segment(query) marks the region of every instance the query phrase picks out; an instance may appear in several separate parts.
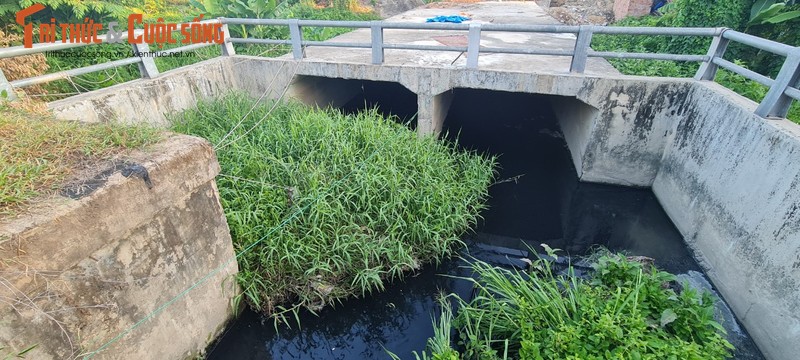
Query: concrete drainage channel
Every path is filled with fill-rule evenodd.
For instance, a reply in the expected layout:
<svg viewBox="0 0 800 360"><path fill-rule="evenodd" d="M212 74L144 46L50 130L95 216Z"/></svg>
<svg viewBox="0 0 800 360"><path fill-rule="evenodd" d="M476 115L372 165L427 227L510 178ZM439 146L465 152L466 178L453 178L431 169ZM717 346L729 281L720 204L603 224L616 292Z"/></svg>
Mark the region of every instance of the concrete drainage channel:
<svg viewBox="0 0 800 360"><path fill-rule="evenodd" d="M552 98L545 96L477 90L456 90L443 130L466 148L499 155L499 179L516 179L491 186L489 208L481 214L484 219L474 233L464 237L469 247L461 256L473 257L499 266L525 268L522 258L536 258L528 249L541 249L541 243L563 250L577 261L600 246L634 255L654 258L657 266L673 273L696 287L715 291L678 232L650 190L645 189L579 182L565 142L552 109ZM385 359L387 349L405 359L413 359L412 351L423 351L432 332L431 317L439 312L436 298L442 293L456 293L463 298L469 298L473 287L468 281L453 278L473 276L462 260L451 259L438 266L425 267L418 275L391 284L386 291L324 310L318 317L308 312L302 314L301 327L275 329L272 319L247 311L227 328L222 336L208 348L208 359L290 359L313 358L340 359ZM717 298L717 316L728 332L730 340L737 348L735 359L763 359L762 355L722 299ZM385 105L367 102L367 107L377 106L382 110L413 114L412 109L404 109L395 102ZM385 95L395 93L395 89L389 87L383 90L374 88L371 97L402 99ZM364 105L364 98L358 97L353 101Z"/></svg>
<svg viewBox="0 0 800 360"><path fill-rule="evenodd" d="M496 193L498 199L524 194L530 201L497 207L497 213L488 213L482 232L534 241L562 241L561 247L575 254L594 242L651 256L666 267L683 265L681 272L703 270L767 358L792 359L799 350L800 267L796 266L800 237L798 203L800 136L799 127L784 120L766 120L752 114L757 105L712 83L673 79L507 72L503 71L312 62L234 56L212 60L163 74L154 80L139 80L50 104L59 117L97 122L114 118L128 122L165 123L165 114L192 107L198 99L216 97L233 88L277 99L287 87L288 95L319 104L354 108L364 102L387 106L396 101L392 110L416 114L416 130L423 135L463 129L464 138L470 125L482 135L509 130L508 136L532 136L519 151L496 148L505 142L480 143L481 135L467 144L527 158L522 163L549 165L530 178L533 184ZM194 315L170 317L165 313L146 323L152 330L129 332L106 356L113 358L128 348L138 348L144 358L178 358L207 344L224 324L226 306L212 311L219 315L200 325ZM224 267L233 254L222 247L196 274L167 266L187 279L197 279L212 270L222 268L226 274L235 271L235 265ZM527 103L530 122L540 124L526 133L507 123L499 109ZM173 296L164 285L137 294L152 294L156 299L149 308L130 308L127 324L133 324ZM169 326L183 328L178 319L190 319L201 328L192 339L162 341ZM533 161L548 152L536 150L537 144L549 141L561 144L562 152ZM224 301L219 285L229 284L221 274L203 286ZM212 230L217 235L210 241L231 244L223 221ZM168 311L183 312L197 304L187 296L185 302L171 303ZM200 192L212 200L216 194L212 182ZM539 202L550 209L521 209L521 205ZM637 190L588 184L599 183L653 189ZM469 116L462 114L471 102L482 105ZM487 100L514 99L509 105L496 106ZM571 164L567 175L545 176ZM131 271L120 264L103 271ZM174 185L191 193L200 184L189 186ZM184 244L186 234L170 238ZM209 213L219 219L219 205ZM207 167L187 170L210 173ZM423 316L427 322L430 311L422 309ZM540 217L516 218L533 213Z"/></svg>

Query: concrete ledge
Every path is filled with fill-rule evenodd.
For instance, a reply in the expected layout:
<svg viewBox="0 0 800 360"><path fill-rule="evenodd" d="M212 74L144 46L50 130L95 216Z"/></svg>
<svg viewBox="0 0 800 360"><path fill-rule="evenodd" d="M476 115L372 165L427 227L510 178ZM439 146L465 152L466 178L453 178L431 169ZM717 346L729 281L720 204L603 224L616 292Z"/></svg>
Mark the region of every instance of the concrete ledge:
<svg viewBox="0 0 800 360"><path fill-rule="evenodd" d="M38 344L31 356L37 359L69 359L96 350L119 335L212 271L221 270L205 282L126 335L122 336L93 358L108 359L173 359L184 358L203 349L222 327L230 315L229 300L234 296L236 264L229 232L214 180L220 168L207 141L189 136L173 136L143 153L127 158L123 169L136 164L147 170L152 188L139 176L124 177L120 171L113 172L102 185L90 194L77 200L54 198L32 215L0 223L0 254L3 286L0 291L6 301L0 302L0 342L11 345L19 349Z"/></svg>
<svg viewBox="0 0 800 360"><path fill-rule="evenodd" d="M205 61L189 66L165 72L154 79L140 79L124 83L50 103L49 106L57 118L65 120L76 120L89 123L105 122L114 120L124 123L137 123L144 122L158 126L167 126L167 114L193 107L200 100L217 96L233 86L232 75L228 66L229 62L225 58L221 57Z"/></svg>

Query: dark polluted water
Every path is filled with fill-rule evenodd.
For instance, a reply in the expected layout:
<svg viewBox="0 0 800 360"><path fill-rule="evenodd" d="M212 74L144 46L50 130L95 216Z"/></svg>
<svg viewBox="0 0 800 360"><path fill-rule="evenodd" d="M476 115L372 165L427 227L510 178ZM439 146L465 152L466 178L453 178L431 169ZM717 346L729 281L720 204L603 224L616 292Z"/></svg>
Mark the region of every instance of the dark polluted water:
<svg viewBox="0 0 800 360"><path fill-rule="evenodd" d="M676 274L693 285L711 287L677 231L650 190L579 182L567 148L550 108L548 97L520 94L457 89L445 125L449 138L457 138L461 147L499 156L499 183L491 187L489 205L475 233L465 236L471 256L496 264L510 266L520 257L515 254L542 243L562 250L565 255L582 255L599 245L610 249L653 258L658 267ZM230 324L221 337L208 348L208 359L388 359L386 349L405 359L413 359L412 351L424 351L427 339L433 335L432 317L440 312L436 299L440 293L456 293L466 299L472 288L467 281L453 278L470 276L469 272L459 260L449 259L438 265L428 265L417 273L387 284L385 291L346 301L336 307L323 309L317 316L304 311L300 317L301 328L280 326L276 330L272 321L248 310ZM754 344L725 307L721 306L720 314L737 350L735 359L763 359Z"/></svg>

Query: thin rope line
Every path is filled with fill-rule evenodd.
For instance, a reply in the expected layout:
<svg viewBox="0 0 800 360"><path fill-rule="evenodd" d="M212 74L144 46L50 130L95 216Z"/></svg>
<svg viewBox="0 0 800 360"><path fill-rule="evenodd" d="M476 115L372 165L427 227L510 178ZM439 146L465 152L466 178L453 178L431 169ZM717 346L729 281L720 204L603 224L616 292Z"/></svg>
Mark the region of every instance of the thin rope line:
<svg viewBox="0 0 800 360"><path fill-rule="evenodd" d="M288 91L290 86L287 85L282 92L278 99L274 101L272 106L266 114L260 119L250 128L242 134L226 143L222 144L218 144L213 150L218 150L234 143L241 139L248 134L254 129L259 126L262 122L270 116L273 111L280 103ZM290 76L290 79L295 76L300 65L299 60L293 72Z"/></svg>
<svg viewBox="0 0 800 360"><path fill-rule="evenodd" d="M281 66L275 74L272 80L265 90L261 95L254 103L245 115L230 129L217 143L214 148L218 148L229 136L233 134L233 133L245 120L268 94L272 92L272 87L277 78L280 74L283 67L286 63L282 63Z"/></svg>
<svg viewBox="0 0 800 360"><path fill-rule="evenodd" d="M356 166L348 174L332 183L327 189L316 196L309 203L297 210L275 227L271 229L261 238L241 251L222 265L218 267L190 286L171 299L164 303L146 316L95 350L85 355L83 359L89 359L102 351L147 321L160 313L176 301L180 299L191 291L204 283L213 276L220 272L237 259L265 240L276 231L281 229L307 209L345 180L355 173L362 166ZM367 163L379 150L377 147L367 158L360 162L360 164Z"/></svg>

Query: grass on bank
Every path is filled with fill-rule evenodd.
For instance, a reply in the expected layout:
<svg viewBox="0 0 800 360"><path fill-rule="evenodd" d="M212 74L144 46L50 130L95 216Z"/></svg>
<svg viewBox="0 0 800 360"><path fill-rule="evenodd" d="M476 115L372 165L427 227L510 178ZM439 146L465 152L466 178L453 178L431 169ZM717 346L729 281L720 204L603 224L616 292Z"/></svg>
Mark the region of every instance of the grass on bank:
<svg viewBox="0 0 800 360"><path fill-rule="evenodd" d="M38 196L54 191L75 171L93 162L110 157L126 149L136 148L156 142L160 137L158 131L150 127L107 124L88 125L74 122L56 120L49 115L6 107L0 108L0 215L13 213L28 201Z"/></svg>
<svg viewBox="0 0 800 360"><path fill-rule="evenodd" d="M254 309L271 314L283 321L302 306L314 310L349 296L362 296L383 286L387 279L402 277L404 273L432 261L438 261L462 244L459 237L475 223L493 177L494 159L456 150L455 146L429 137L421 138L405 126L371 111L348 116L334 110L313 109L296 103L257 103L243 94L232 94L217 100L200 103L196 109L184 112L174 119L176 131L203 137L214 143L222 170L217 180L221 198L237 253L244 252L238 259L240 271L238 278L246 300Z"/></svg>
<svg viewBox="0 0 800 360"><path fill-rule="evenodd" d="M560 276L545 260L539 260L527 271L512 271L475 260L470 265L478 278L469 278L478 292L470 301L453 294L442 300L443 313L435 326L435 336L428 341L427 353L416 354L418 359L689 359L697 360L730 358L733 347L725 338L725 331L714 319L714 300L708 292L699 293L686 285L676 292L675 277L671 274L647 267L620 254L605 253L593 263L594 273L588 278L576 276L572 267ZM458 335L457 343L450 342L450 329L455 329ZM457 306L457 314L453 315L448 298Z"/></svg>

